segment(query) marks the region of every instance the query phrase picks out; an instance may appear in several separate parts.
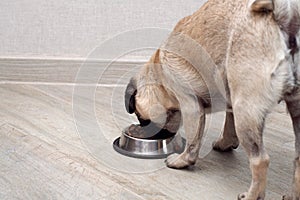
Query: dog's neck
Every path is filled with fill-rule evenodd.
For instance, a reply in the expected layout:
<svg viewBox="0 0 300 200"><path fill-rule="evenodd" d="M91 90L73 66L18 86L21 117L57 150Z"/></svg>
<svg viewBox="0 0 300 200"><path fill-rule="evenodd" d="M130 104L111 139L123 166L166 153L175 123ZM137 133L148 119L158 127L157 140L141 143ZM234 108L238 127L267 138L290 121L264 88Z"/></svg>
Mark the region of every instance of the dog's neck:
<svg viewBox="0 0 300 200"><path fill-rule="evenodd" d="M146 85L161 85L161 75L162 77L161 70L161 64L159 56L160 50L157 50L153 55L149 61L144 65L140 72L138 78L140 79L138 80L139 86L137 87L142 87Z"/></svg>

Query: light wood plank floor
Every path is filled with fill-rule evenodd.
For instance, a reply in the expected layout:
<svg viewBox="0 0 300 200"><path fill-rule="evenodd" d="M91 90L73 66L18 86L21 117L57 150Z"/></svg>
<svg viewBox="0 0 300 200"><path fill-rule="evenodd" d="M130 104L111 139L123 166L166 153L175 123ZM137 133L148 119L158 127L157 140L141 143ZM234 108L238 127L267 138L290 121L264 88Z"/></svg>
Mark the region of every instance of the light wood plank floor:
<svg viewBox="0 0 300 200"><path fill-rule="evenodd" d="M0 199L135 199L172 199L231 200L236 199L237 194L243 192L248 188L250 181L250 172L248 166L248 162L242 147L230 153L219 153L211 150L211 144L218 136L223 114L217 114L208 120L209 129L205 136L199 159L195 166L186 170L174 170L164 167L164 160L143 160L127 158L114 152L111 145L114 139L120 135L121 129L134 121L134 117L127 115L123 106L123 97L124 85L116 86L99 87L95 90L93 113L89 113L89 106L80 103L85 101L85 92L76 95L77 106L72 100L73 86L67 85L46 85L12 84L7 83L0 86ZM271 163L268 175L268 186L267 199L281 199L282 194L288 193L292 178L292 162L294 154L294 138L290 120L284 106L280 104L268 118L265 134L266 147L271 157ZM96 119L98 127L90 127L90 121Z"/></svg>

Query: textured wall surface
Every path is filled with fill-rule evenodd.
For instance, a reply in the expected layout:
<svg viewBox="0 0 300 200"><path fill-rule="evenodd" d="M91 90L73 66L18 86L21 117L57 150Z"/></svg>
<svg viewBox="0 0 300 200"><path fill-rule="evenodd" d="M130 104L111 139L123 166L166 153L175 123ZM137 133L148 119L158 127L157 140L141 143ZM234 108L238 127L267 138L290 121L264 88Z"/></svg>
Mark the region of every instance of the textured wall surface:
<svg viewBox="0 0 300 200"><path fill-rule="evenodd" d="M0 57L26 57L24 58L38 57L42 58L49 57L76 58L85 58L89 53L92 50L102 42L122 32L147 27L155 27L168 29L172 29L179 19L196 11L205 1L201 0L100 0L29 0L25 1L21 0L15 0L11 1L0 1Z"/></svg>

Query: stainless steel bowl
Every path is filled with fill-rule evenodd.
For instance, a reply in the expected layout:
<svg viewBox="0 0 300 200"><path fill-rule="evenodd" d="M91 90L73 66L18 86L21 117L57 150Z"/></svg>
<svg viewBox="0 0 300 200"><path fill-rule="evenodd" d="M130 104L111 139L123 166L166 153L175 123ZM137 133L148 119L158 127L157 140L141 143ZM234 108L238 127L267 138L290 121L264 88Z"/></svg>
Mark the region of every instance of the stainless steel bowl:
<svg viewBox="0 0 300 200"><path fill-rule="evenodd" d="M116 151L126 156L137 158L148 159L156 159L165 158L169 155L173 153L179 153L183 152L185 145L185 139L180 136L182 135L178 134L166 139L141 139L130 136L124 131L123 131L121 136L114 141L113 146Z"/></svg>

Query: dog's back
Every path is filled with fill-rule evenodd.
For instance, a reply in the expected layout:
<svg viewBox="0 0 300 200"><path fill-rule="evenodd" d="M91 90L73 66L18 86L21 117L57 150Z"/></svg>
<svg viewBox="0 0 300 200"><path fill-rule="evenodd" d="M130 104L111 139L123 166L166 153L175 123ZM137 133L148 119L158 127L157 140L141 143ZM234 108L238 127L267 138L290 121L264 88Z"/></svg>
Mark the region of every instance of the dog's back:
<svg viewBox="0 0 300 200"><path fill-rule="evenodd" d="M266 116L278 101L285 100L292 117L296 138L296 156L292 196L284 200L300 199L300 99L299 82L300 78L299 55L298 49L300 36L299 29L299 8L300 0L209 0L203 7L192 15L181 20L165 43L155 53L151 60L145 65L137 76L133 78L126 91L127 104L133 108L128 111L138 113L144 119L150 120L167 128L165 124L172 120L166 111L172 109L181 113L173 122L178 123L182 121L187 141L185 151L179 155L170 155L166 161L167 166L173 168L183 168L195 163L198 157L202 137L204 132L206 107L213 106L214 97L219 97L218 92L224 97L225 92L228 106L232 106L232 113L227 112L224 129L220 137L213 145L214 149L224 151L237 148L240 142L248 154L252 176L252 183L248 192L238 196L244 200L265 199L266 177L269 161L269 157L264 148L262 135Z"/></svg>

